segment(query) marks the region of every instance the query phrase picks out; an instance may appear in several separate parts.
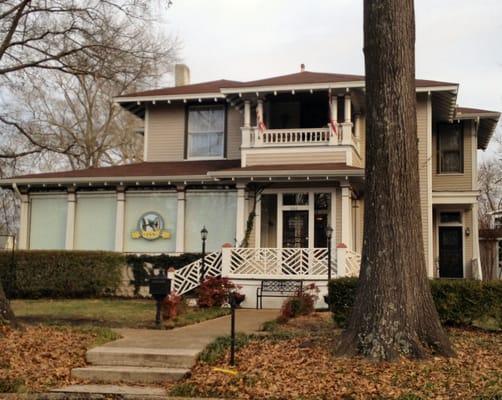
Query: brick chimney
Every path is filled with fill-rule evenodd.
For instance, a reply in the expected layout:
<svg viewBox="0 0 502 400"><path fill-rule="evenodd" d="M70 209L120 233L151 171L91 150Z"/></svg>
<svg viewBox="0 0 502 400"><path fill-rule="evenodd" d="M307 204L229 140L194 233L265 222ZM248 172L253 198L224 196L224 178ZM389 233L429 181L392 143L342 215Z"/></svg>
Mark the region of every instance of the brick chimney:
<svg viewBox="0 0 502 400"><path fill-rule="evenodd" d="M187 65L183 64L175 64L174 69L175 82L175 86L181 86L190 84L190 71Z"/></svg>
<svg viewBox="0 0 502 400"><path fill-rule="evenodd" d="M303 72L305 71L305 64L302 63L300 67L300 71Z"/></svg>

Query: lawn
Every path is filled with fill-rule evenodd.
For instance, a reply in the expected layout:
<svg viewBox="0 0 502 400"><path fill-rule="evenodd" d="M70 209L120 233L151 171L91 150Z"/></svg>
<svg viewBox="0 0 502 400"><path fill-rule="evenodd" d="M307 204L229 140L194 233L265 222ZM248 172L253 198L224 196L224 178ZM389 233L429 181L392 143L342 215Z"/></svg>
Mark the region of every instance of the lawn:
<svg viewBox="0 0 502 400"><path fill-rule="evenodd" d="M155 302L151 300L125 299L74 299L54 300L42 299L40 300L13 300L11 304L14 312L21 321L30 324L59 325L86 326L98 326L112 328L126 327L131 328L155 328ZM165 322L166 328L180 327L225 315L230 311L226 309L218 308L200 309L187 307L183 313L176 318Z"/></svg>
<svg viewBox="0 0 502 400"><path fill-rule="evenodd" d="M238 341L237 362L237 376L213 369L217 367L229 368L228 338L218 340L207 348L194 368L190 377L174 385L167 385L172 395L226 397L243 399L268 398L273 399L379 399L422 400L429 399L460 399L497 400L502 398L502 334L472 329L447 329L457 354L456 358L447 359L433 356L425 360L414 361L403 359L393 363L373 363L361 358L336 358L331 353L338 339L339 331L335 329L329 313L318 313L311 316L294 319L284 325L268 324L269 336L240 336Z"/></svg>

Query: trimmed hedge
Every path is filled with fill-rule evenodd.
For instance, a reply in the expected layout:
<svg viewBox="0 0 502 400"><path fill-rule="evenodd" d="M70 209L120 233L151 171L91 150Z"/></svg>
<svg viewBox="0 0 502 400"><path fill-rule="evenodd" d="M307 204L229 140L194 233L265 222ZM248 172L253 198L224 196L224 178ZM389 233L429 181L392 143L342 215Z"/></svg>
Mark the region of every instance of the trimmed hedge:
<svg viewBox="0 0 502 400"><path fill-rule="evenodd" d="M37 298L41 297L64 298L92 297L113 294L121 283L123 268L126 264L125 257L119 253L95 251L16 251L13 258L11 251L0 251L0 279L3 284L9 298Z"/></svg>
<svg viewBox="0 0 502 400"><path fill-rule="evenodd" d="M434 279L430 281L433 298L442 323L451 326L465 326L472 325L479 321L493 320L498 327L502 329L502 281L493 281L485 282L473 280ZM354 302L359 278L340 278L329 281L329 289L328 302L331 306L334 320L340 327L345 327Z"/></svg>

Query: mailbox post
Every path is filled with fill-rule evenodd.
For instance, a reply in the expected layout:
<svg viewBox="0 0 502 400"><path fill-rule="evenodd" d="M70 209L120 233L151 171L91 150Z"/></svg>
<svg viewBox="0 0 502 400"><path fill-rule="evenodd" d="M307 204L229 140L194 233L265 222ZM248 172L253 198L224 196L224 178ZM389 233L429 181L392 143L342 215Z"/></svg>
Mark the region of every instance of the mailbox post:
<svg viewBox="0 0 502 400"><path fill-rule="evenodd" d="M235 366L235 347L236 343L235 332L235 310L237 306L237 302L235 298L235 294L236 293L232 292L229 295L229 302L231 309L231 343L230 364L231 366Z"/></svg>
<svg viewBox="0 0 502 400"><path fill-rule="evenodd" d="M171 286L171 282L166 275L164 269L161 268L158 274L151 277L149 281L149 290L151 295L156 301L156 317L155 322L158 329L162 329L162 322L161 313L163 301L170 292Z"/></svg>

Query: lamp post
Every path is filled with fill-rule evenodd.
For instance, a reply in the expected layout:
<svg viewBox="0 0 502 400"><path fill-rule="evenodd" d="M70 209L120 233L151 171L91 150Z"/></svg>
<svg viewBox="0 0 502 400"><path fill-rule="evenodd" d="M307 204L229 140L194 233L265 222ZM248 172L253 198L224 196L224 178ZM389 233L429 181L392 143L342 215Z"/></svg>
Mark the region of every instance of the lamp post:
<svg viewBox="0 0 502 400"><path fill-rule="evenodd" d="M206 247L206 243L208 232L208 231L204 225L203 227L200 233L201 233L202 247L202 253L201 268L200 281L201 285L204 280L205 270L205 259Z"/></svg>
<svg viewBox="0 0 502 400"><path fill-rule="evenodd" d="M331 279L331 241L332 237L333 229L329 224L326 228L327 249L328 267L328 283Z"/></svg>

